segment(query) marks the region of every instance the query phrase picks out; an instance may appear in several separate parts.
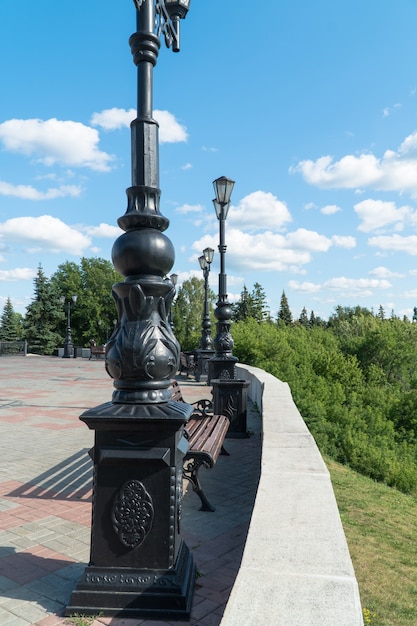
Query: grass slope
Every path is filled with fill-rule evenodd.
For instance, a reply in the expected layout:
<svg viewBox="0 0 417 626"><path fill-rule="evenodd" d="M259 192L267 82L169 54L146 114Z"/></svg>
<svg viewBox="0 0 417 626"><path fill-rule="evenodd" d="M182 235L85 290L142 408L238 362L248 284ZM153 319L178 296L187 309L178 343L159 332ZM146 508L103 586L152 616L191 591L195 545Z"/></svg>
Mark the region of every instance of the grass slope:
<svg viewBox="0 0 417 626"><path fill-rule="evenodd" d="M329 470L359 587L362 605L365 609L365 623L374 626L417 626L417 503L414 497L405 495L395 490L361 475L344 466L325 458Z"/></svg>

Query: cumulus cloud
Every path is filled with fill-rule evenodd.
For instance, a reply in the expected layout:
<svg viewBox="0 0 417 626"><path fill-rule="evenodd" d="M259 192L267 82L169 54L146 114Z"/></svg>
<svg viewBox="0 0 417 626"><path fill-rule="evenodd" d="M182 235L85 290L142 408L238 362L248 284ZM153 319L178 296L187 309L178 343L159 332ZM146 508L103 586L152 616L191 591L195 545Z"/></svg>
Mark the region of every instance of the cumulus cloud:
<svg viewBox="0 0 417 626"><path fill-rule="evenodd" d="M204 209L205 208L201 205L199 204L195 205L185 204L178 207L176 208L176 212L180 214L198 213L202 213Z"/></svg>
<svg viewBox="0 0 417 626"><path fill-rule="evenodd" d="M307 159L290 168L290 173L301 173L307 183L323 188L344 188L348 189L363 188L371 188L388 191L407 191L413 194L417 194L417 131L405 138L396 151L388 150L379 158L371 153L356 155L346 155L336 162L331 155L322 156L315 160Z"/></svg>
<svg viewBox="0 0 417 626"><path fill-rule="evenodd" d="M357 279L344 277L335 277L321 284L306 282L300 283L296 281L289 281L289 287L295 291L306 293L314 293L328 289L337 292L346 296L357 297L367 297L372 296L375 290L386 289L391 288L391 283L383 279L377 279L361 278Z"/></svg>
<svg viewBox="0 0 417 626"><path fill-rule="evenodd" d="M41 250L55 253L64 252L76 255L83 255L85 251L91 244L90 238L56 218L49 215L44 215L39 217L22 217L9 219L0 224L0 239L4 238L10 243L16 243L24 246L30 251L37 251Z"/></svg>
<svg viewBox="0 0 417 626"><path fill-rule="evenodd" d="M237 226L249 231L270 230L277 231L281 231L286 223L292 221L291 215L285 203L279 200L271 192L257 191L246 196L240 201L238 205L230 208L228 216L228 223L232 226Z"/></svg>
<svg viewBox="0 0 417 626"><path fill-rule="evenodd" d="M394 202L370 199L366 199L354 206L354 210L362 221L357 229L363 232L369 232L380 229L388 225L394 225L395 229L400 229L405 221L416 213L408 206L404 206L397 208Z"/></svg>
<svg viewBox="0 0 417 626"><path fill-rule="evenodd" d="M93 237L110 238L114 238L120 236L123 232L119 227L110 225L105 223L101 223L97 226L87 226L82 229L90 236Z"/></svg>
<svg viewBox="0 0 417 626"><path fill-rule="evenodd" d="M159 125L159 137L160 143L174 143L187 141L188 137L186 127L178 122L173 114L165 110L155 110L153 113L155 119ZM128 110L115 108L104 110L100 113L94 113L91 119L92 126L98 126L108 131L130 126L131 122L137 117L137 112L133 108Z"/></svg>
<svg viewBox="0 0 417 626"><path fill-rule="evenodd" d="M4 196L15 197L22 199L38 201L43 200L51 200L62 197L76 197L80 195L81 191L81 187L72 185L63 185L56 188L50 188L45 191L41 191L30 185L12 185L3 181L0 181L0 195Z"/></svg>
<svg viewBox="0 0 417 626"><path fill-rule="evenodd" d="M341 236L335 235L330 238L332 242L335 246L347 249L351 249L355 247L356 247L356 239L352 236Z"/></svg>
<svg viewBox="0 0 417 626"><path fill-rule="evenodd" d="M394 272L383 266L379 266L370 271L369 274L378 278L400 278L404 276L405 275L395 272Z"/></svg>
<svg viewBox="0 0 417 626"><path fill-rule="evenodd" d="M98 171L109 171L113 157L99 149L99 134L97 130L78 122L57 120L53 118L45 121L38 119L12 119L0 124L0 139L6 150L22 154L26 156L33 156L40 162L48 166L58 163L66 166L77 167L85 167Z"/></svg>
<svg viewBox="0 0 417 626"><path fill-rule="evenodd" d="M325 215L331 215L341 211L341 208L339 206L335 205L326 205L320 209L320 212Z"/></svg>
<svg viewBox="0 0 417 626"><path fill-rule="evenodd" d="M0 281L7 282L20 281L25 280L29 280L34 278L37 272L30 268L15 268L8 270L0 270Z"/></svg>
<svg viewBox="0 0 417 626"><path fill-rule="evenodd" d="M407 236L401 236L397 234L389 236L380 236L372 237L368 240L368 244L386 251L404 252L413 256L417 256L417 236L413 235Z"/></svg>

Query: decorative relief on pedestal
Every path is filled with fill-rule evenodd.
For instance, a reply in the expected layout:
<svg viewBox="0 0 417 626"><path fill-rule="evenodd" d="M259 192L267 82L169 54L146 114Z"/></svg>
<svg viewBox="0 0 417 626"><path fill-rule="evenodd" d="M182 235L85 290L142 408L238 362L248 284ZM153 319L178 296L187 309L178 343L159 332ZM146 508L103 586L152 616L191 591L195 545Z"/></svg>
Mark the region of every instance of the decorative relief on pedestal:
<svg viewBox="0 0 417 626"><path fill-rule="evenodd" d="M144 540L151 529L154 517L154 509L151 496L146 490L143 484L137 480L129 480L119 491L114 501L112 509L112 517L113 527L121 542L125 547L132 548L138 547Z"/></svg>

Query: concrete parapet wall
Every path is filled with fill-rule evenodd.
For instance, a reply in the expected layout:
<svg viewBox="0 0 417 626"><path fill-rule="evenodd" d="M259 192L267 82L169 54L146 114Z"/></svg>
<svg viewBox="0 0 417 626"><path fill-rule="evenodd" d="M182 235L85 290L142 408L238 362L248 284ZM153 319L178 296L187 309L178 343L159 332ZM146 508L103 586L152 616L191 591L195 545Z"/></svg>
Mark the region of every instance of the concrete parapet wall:
<svg viewBox="0 0 417 626"><path fill-rule="evenodd" d="M363 622L359 591L328 471L315 442L293 401L289 386L259 368L238 365L236 377L251 381L247 394L262 412L263 430L262 469L256 500L240 569L220 626L362 626Z"/></svg>

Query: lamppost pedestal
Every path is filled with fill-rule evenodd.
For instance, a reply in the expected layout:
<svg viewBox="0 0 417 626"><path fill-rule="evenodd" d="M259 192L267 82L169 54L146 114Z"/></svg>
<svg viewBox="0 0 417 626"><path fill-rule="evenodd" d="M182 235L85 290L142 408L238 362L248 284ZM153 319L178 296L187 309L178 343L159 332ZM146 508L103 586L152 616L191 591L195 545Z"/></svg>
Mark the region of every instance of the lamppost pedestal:
<svg viewBox="0 0 417 626"><path fill-rule="evenodd" d="M209 370L210 362L216 351L213 350L196 349L197 369L195 375L197 382L203 382L209 380Z"/></svg>
<svg viewBox="0 0 417 626"><path fill-rule="evenodd" d="M248 381L237 379L211 379L210 384L212 385L213 407L214 414L219 414L226 415L230 421L230 425L226 437L229 438L239 438L248 437L247 424L247 390L250 384Z"/></svg>
<svg viewBox="0 0 417 626"><path fill-rule="evenodd" d="M180 525L183 472L183 460L188 444L183 434L183 426L193 409L187 404L172 402L150 406L122 404L116 406L109 402L84 412L80 417L95 433L95 445L90 453L94 461L93 517L90 562L72 595L70 604L65 610L66 615L80 614L93 615L100 612L109 616L130 617L186 618L190 615L195 575L195 569L190 551L180 536Z"/></svg>

